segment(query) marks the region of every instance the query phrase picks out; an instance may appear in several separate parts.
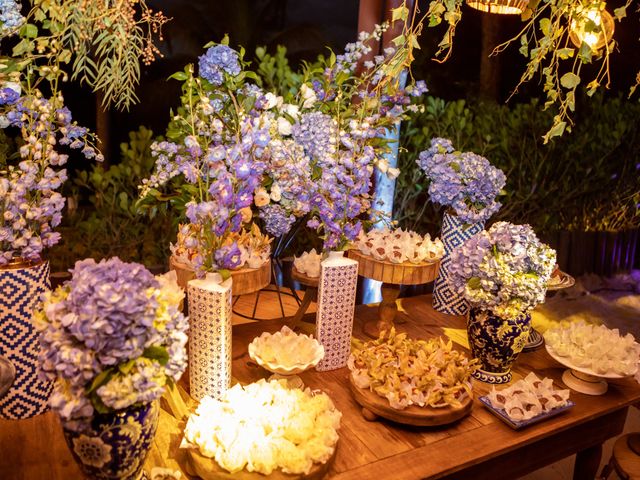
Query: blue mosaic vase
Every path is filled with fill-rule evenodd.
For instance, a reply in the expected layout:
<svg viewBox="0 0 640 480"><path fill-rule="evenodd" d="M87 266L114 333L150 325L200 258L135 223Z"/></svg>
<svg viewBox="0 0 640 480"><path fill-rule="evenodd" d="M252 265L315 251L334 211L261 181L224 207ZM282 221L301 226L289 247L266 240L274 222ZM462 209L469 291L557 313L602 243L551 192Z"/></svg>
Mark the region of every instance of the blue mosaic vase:
<svg viewBox="0 0 640 480"><path fill-rule="evenodd" d="M15 378L6 393L0 397L0 418L11 419L26 419L45 412L48 408L48 401L53 385L50 381L42 381L38 376L38 354L40 349L38 339L39 334L32 322L33 309L37 306L43 293L50 290L49 263L45 261L35 264L30 264L17 259L0 269L0 355L8 359L15 369Z"/></svg>
<svg viewBox="0 0 640 480"><path fill-rule="evenodd" d="M472 375L477 379L485 383L496 384L508 383L511 379L511 366L528 341L531 327L531 318L529 314L525 314L514 320L505 320L486 311L473 308L468 313L467 330L468 339L473 358L480 359L481 367Z"/></svg>
<svg viewBox="0 0 640 480"><path fill-rule="evenodd" d="M89 431L76 432L63 426L64 436L74 458L87 478L99 480L138 480L144 476L143 467L157 429L159 412L157 402L153 402L142 406L124 409L110 414L99 414L94 417Z"/></svg>
<svg viewBox="0 0 640 480"><path fill-rule="evenodd" d="M441 239L444 245L445 252L440 264L438 274L434 285L433 298L433 308L442 313L453 315L465 315L469 310L469 304L464 298L451 289L448 283L449 273L449 267L451 263L451 252L470 238L483 230L484 226L483 222L465 225L456 215L445 213L443 219L441 234Z"/></svg>

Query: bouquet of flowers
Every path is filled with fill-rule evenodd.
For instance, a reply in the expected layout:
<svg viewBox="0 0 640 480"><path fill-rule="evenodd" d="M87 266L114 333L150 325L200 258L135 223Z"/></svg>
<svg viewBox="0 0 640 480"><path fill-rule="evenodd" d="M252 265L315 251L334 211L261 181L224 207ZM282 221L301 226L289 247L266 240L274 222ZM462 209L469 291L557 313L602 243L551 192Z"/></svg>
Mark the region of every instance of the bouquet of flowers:
<svg viewBox="0 0 640 480"><path fill-rule="evenodd" d="M186 348L188 322L181 312L179 305L185 295L170 276L155 277L140 264L123 262L115 257L98 263L91 259L79 261L72 270L72 279L54 291L45 294L43 308L34 314L34 320L39 331L41 348L39 359L42 375L48 380L56 382L49 403L70 429L81 430L87 426L95 413L106 413L136 405L150 403L162 395L167 385L179 379L187 365Z"/></svg>
<svg viewBox="0 0 640 480"><path fill-rule="evenodd" d="M450 140L439 138L433 138L429 149L420 153L417 162L424 172L429 181L429 194L432 201L452 208L460 219L465 223L469 224L487 221L502 206L496 199L505 185L506 177L500 169L492 166L486 158L471 152L461 152L455 151Z"/></svg>
<svg viewBox="0 0 640 480"><path fill-rule="evenodd" d="M0 159L0 208L3 213L0 219L0 266L8 264L15 256L29 262L41 261L43 250L57 244L61 235L53 230L61 223L65 199L57 191L67 178L65 166L69 154L63 148L79 149L86 159L102 160L102 156L95 148L95 139L85 128L72 121L72 117L57 86L60 79L66 79L66 74L57 67L36 65L32 56L26 55L22 58L0 57L0 128L5 129L10 137L16 132L22 140L18 151ZM32 40L34 25L28 24L21 29L26 20L20 13L20 6L12 0L0 1L0 40L19 32L23 39L18 45L36 45ZM42 81L49 81L46 89L39 89ZM50 91L50 97L45 97L41 90ZM17 45L13 55L18 55L19 49Z"/></svg>
<svg viewBox="0 0 640 480"><path fill-rule="evenodd" d="M452 259L449 271L450 275L449 280L451 287L461 295L475 308L486 310L503 319L515 319L530 311L538 304L544 302L547 284L555 266L556 256L555 251L540 241L529 225L516 225L505 222L497 222L489 230L478 233L452 252Z"/></svg>

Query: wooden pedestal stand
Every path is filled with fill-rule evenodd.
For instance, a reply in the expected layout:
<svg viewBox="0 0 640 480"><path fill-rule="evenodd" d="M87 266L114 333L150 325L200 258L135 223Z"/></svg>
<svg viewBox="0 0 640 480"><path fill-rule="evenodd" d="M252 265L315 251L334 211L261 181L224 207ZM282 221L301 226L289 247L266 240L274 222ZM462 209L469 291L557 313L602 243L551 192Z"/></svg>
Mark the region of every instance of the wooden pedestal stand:
<svg viewBox="0 0 640 480"><path fill-rule="evenodd" d="M317 302L318 288L319 277L310 277L300 272L294 267L292 267L291 274L292 279L305 286L306 288L302 301L293 317L288 321L289 327L293 330L300 325L303 317L312 302Z"/></svg>
<svg viewBox="0 0 640 480"><path fill-rule="evenodd" d="M350 250L347 256L359 262L358 274L363 277L383 282L382 289L382 301L379 306L379 319L375 324L370 322L364 324L364 330L367 335L373 338L377 338L382 330L388 331L394 325L394 321L398 311L396 301L399 296L399 285L419 285L433 282L438 274L439 261L421 263L417 264L409 263L396 264L385 260L377 260L356 250Z"/></svg>
<svg viewBox="0 0 640 480"><path fill-rule="evenodd" d="M254 293L265 288L270 284L271 276L271 262L270 260L257 269L244 268L237 270L231 271L231 276L233 279L232 294L234 297ZM189 281L195 278L195 272L186 265L171 257L170 260L170 269L176 271L178 285L185 290Z"/></svg>

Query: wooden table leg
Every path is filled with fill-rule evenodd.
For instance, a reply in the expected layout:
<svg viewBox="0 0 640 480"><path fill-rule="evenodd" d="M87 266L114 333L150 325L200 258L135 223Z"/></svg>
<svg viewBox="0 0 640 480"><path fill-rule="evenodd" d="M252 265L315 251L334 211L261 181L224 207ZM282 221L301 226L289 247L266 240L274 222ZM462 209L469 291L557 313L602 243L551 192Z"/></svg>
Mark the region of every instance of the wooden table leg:
<svg viewBox="0 0 640 480"><path fill-rule="evenodd" d="M287 322L290 328L293 330L301 324L302 319L306 312L312 302L317 301L317 288L307 287L304 294L302 301L297 310L294 316L291 317Z"/></svg>
<svg viewBox="0 0 640 480"><path fill-rule="evenodd" d="M596 478L602 455L602 445L597 445L581 451L577 453L574 466L573 480L591 480Z"/></svg>
<svg viewBox="0 0 640 480"><path fill-rule="evenodd" d="M394 325L394 323L398 310L396 301L400 293L399 286L385 283L381 285L382 300L378 308L378 320L375 322L367 322L364 326L364 330L367 335L373 338L378 338L381 331L389 331Z"/></svg>

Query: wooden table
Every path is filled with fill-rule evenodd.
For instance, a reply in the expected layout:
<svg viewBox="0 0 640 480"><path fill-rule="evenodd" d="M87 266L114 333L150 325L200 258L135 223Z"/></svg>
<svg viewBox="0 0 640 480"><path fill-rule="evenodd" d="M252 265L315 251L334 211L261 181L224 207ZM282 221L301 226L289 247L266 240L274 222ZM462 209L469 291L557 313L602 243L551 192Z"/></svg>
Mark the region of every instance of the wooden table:
<svg viewBox="0 0 640 480"><path fill-rule="evenodd" d="M349 391L346 369L322 373L310 371L300 375L307 385L327 392L343 414L336 460L330 472L331 477L340 480L384 479L403 480L427 478L468 479L512 479L577 452L575 479L582 480L593 478L600 462L601 443L621 433L629 405L640 401L640 388L632 378L611 382L609 391L603 396L592 397L572 392L571 397L576 403L575 407L565 414L517 432L512 430L488 412L476 399L471 415L451 426L430 429L399 426L384 422L366 422ZM0 421L0 480L73 480L81 477L66 447L56 418L51 412L33 419L21 421ZM464 328L464 318L444 315L432 310L430 296L403 300L403 310L409 319L397 328L418 337L442 335L442 327ZM252 382L270 374L251 362L246 351L247 343L262 331L277 331L283 324L277 320L234 326L234 376L242 382ZM558 385L564 368L551 359L544 350L520 354L514 369L516 380L533 370L540 376L552 377ZM377 308L362 306L358 307L354 335L365 338L361 327L364 321L376 319ZM156 447L146 465L176 465L171 459L163 458ZM476 397L489 391L485 384L474 383Z"/></svg>

